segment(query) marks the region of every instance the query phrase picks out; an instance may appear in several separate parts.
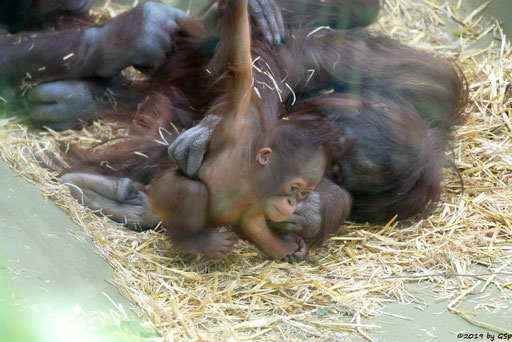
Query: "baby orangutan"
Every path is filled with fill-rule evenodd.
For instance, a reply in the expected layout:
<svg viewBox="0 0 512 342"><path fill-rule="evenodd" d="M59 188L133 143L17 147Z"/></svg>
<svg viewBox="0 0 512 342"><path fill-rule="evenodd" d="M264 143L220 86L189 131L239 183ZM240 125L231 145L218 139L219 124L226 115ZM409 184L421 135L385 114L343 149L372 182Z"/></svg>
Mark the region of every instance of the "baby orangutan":
<svg viewBox="0 0 512 342"><path fill-rule="evenodd" d="M232 225L236 232L253 243L269 257L289 261L303 260L307 252L305 241L300 236L292 233L285 235L284 239L279 238L267 225L267 219L276 222L282 222L295 212L297 203L307 198L321 180L331 154L329 149L334 147L332 143L332 133L325 130L325 125L316 128L313 121L305 117L300 120L282 120L271 132L255 142L254 153L248 143L242 150L238 144L224 146L214 157L211 153L201 168L199 177L203 182L186 178L178 171L173 169L160 174L151 184L150 197L152 210L163 222L167 228L168 235L178 248L185 252L223 258L230 252L235 241L231 232L214 229L222 225ZM251 141L242 141L243 135L237 140L243 144ZM208 182L211 178L216 182Z"/></svg>
<svg viewBox="0 0 512 342"><path fill-rule="evenodd" d="M212 136L207 154L198 172L199 181L190 179L175 169L168 170L157 176L151 184L149 195L153 212L166 226L168 235L178 249L188 253L224 258L231 250L235 240L231 232L217 230L219 226L230 225L241 236L252 242L270 258L289 261L303 260L308 252L303 237L290 233L281 238L268 227L267 220L281 222L293 214L299 201L304 200L320 181L331 158L339 158L345 148L345 140L331 126L313 116L305 115L295 119L271 122L263 117L259 100L253 88L252 61L250 47L250 30L247 12L247 0L224 1L225 23L215 60L216 66L229 67L223 81L227 90L211 108L208 114L224 114L222 120L217 126Z"/></svg>

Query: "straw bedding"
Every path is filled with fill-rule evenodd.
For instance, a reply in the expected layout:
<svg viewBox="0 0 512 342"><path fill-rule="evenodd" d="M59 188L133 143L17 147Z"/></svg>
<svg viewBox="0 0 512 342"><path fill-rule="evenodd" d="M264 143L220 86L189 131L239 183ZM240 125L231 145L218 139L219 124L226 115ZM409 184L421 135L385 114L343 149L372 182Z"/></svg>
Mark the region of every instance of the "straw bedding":
<svg viewBox="0 0 512 342"><path fill-rule="evenodd" d="M384 226L357 225L348 223L348 233L334 238L311 254L305 262L293 264L264 260L253 246L241 240L226 261L214 261L177 255L165 240L160 229L143 233L132 232L83 207L71 197L54 173L38 167L34 160L49 150L56 151L56 141L92 144L100 137L111 136L116 128L110 123L99 121L77 132L32 131L14 118L0 119L0 155L22 176L40 188L43 194L63 208L95 242L100 252L112 266L117 276L116 283L140 309L141 318L167 339L223 339L300 340L304 338L327 340L346 338L348 332L357 332L366 337L373 327L360 322L362 318L379 315L388 303L394 301L422 304L422 300L408 291L407 282L423 281L437 297L448 299L448 309L489 330L504 331L511 327L498 327L475 321L457 306L470 291L485 291L492 286L497 287L504 299L510 298L512 285L512 50L498 23L479 18L479 9L472 13L461 14L456 6L433 0L425 0L412 3L408 0L386 0L382 16L373 27L403 42L457 61L467 77L471 91L466 124L456 129L453 155L456 166L461 170L466 192L461 192L458 177L452 169L445 172L445 189L439 208L428 218L399 222L393 221ZM474 44L486 33L493 35L493 42L481 48ZM475 264L484 266L484 273L474 271ZM496 308L496 302L488 302L488 308ZM452 22L451 28L445 27L445 22Z"/></svg>

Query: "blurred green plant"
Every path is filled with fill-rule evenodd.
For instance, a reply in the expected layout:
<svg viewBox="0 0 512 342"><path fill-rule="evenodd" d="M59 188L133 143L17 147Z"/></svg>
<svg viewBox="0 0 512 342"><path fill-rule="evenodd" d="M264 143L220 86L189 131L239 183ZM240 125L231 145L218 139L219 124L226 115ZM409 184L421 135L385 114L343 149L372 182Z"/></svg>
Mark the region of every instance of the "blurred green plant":
<svg viewBox="0 0 512 342"><path fill-rule="evenodd" d="M120 319L118 315L107 314L103 312L84 312L77 306L72 314L66 313L44 305L36 305L24 299L16 297L11 290L10 278L12 274L8 268L0 264L0 342L134 342L162 341L162 334L144 326L139 321Z"/></svg>

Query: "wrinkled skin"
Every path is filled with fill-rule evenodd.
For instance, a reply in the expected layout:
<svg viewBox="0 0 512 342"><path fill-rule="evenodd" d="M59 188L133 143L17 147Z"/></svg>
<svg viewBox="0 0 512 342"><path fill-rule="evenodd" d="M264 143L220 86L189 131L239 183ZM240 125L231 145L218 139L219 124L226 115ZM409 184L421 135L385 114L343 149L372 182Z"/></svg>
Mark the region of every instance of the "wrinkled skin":
<svg viewBox="0 0 512 342"><path fill-rule="evenodd" d="M208 147L211 136L213 132L213 128L220 119L219 117L207 117L200 122L197 126L181 134L169 147L168 152L170 157L176 161L182 171L185 172L188 177L196 177L198 171Z"/></svg>
<svg viewBox="0 0 512 342"><path fill-rule="evenodd" d="M249 0L249 12L260 32L270 45L279 46L285 37L285 27L281 11L274 0ZM222 15L217 3L214 3L209 9L204 16L203 21L206 28L210 35L218 37L219 33L219 20Z"/></svg>
<svg viewBox="0 0 512 342"><path fill-rule="evenodd" d="M253 0L249 2L249 10L253 17L258 27L268 43L275 45L280 45L284 37L285 28L281 12L274 1L270 0Z"/></svg>
<svg viewBox="0 0 512 342"><path fill-rule="evenodd" d="M339 32L325 30L314 39L305 33L302 42L298 33L280 49L271 48L262 42L257 56L264 55L266 49L271 50L265 61L271 63L273 72L283 71L280 78L291 83L290 91L312 95L307 99L302 99L289 116L319 113L343 128L348 139L358 141L354 150L346 159L338 158L339 162L325 176L334 181L323 190L316 189L293 214L281 222L266 222L270 228L311 238L318 234L322 241L336 230L352 209L359 214L355 219L381 222L398 212L399 217L406 218L423 210L430 200L435 202L440 186L440 166L449 134L464 101L463 81L449 65L427 54L407 47L392 40L363 31ZM188 178L195 178L202 163L217 122L214 117L208 117L197 126L177 138L167 150ZM264 97L265 113L276 119L281 114L281 102L270 92ZM339 90L328 96L317 95L315 86L325 90L325 85L341 86ZM306 80L294 79L294 75L300 75L300 68L320 71ZM294 13L295 2L283 14ZM357 94L345 93L344 89L361 90ZM359 4L369 4L372 0L353 0ZM274 99L279 106L275 111L272 105ZM344 186L349 192L342 189L337 184ZM338 55L344 48L346 53Z"/></svg>
<svg viewBox="0 0 512 342"><path fill-rule="evenodd" d="M95 71L96 76L109 77L114 75L124 68L128 66L150 69L160 65L166 60L166 55L172 52L172 45L171 36L180 21L187 18L186 13L181 10L161 3L147 2L138 6L119 17L114 19L102 27L86 29L85 39L99 51L103 51L100 65Z"/></svg>
<svg viewBox="0 0 512 342"><path fill-rule="evenodd" d="M316 191L314 191L309 194L307 198L299 202L294 212L284 220L280 222L269 222L269 226L274 229L285 232L292 232L301 236L307 240L315 238L319 231L322 219L321 214L321 205L320 194Z"/></svg>
<svg viewBox="0 0 512 342"><path fill-rule="evenodd" d="M64 184L68 185L71 193L75 198L79 199L82 204L109 217L116 222L123 223L137 230L155 226L159 220L152 214L149 203L148 197L143 190L143 186L135 184L131 179L90 174L88 173L68 173L61 177Z"/></svg>
<svg viewBox="0 0 512 342"><path fill-rule="evenodd" d="M65 174L61 180L69 186L72 195L76 198L85 206L98 211L115 221L126 225L137 230L153 228L159 221L152 212L148 199L141 185L136 185L131 179L77 172ZM294 255L298 260L304 258L308 250L298 239L302 237L307 240L316 240L322 221L322 216L321 212L322 204L321 200L322 196L332 196L333 190L325 191L319 188L310 193L306 198L297 202L295 211L282 222L268 221L270 227L278 231L294 234L295 238L287 237L286 242L297 244L298 250ZM350 211L351 204L350 195L344 190L336 186L336 191L341 192L337 197L344 198L334 209L342 216L346 217ZM330 182L323 178L322 183ZM333 202L331 198L327 202Z"/></svg>
<svg viewBox="0 0 512 342"><path fill-rule="evenodd" d="M196 177L199 169L206 153L213 130L216 124L220 121L220 117L210 115L204 119L197 125L191 129L179 135L175 141L169 146L168 151L170 157L175 160L180 168L187 176L192 178Z"/></svg>
<svg viewBox="0 0 512 342"><path fill-rule="evenodd" d="M304 259L307 255L308 250L307 247L306 243L302 237L296 234L292 233L288 233L282 238L287 242L292 243L297 245L298 246L296 251L292 254L288 255L284 258L281 260L283 261L291 263L298 262Z"/></svg>
<svg viewBox="0 0 512 342"><path fill-rule="evenodd" d="M29 90L26 95L25 105L30 118L35 123L59 130L71 128L76 125L79 120L95 113L100 106L96 98L98 87L97 83L78 80L66 80L64 81L59 81L43 83Z"/></svg>
<svg viewBox="0 0 512 342"><path fill-rule="evenodd" d="M142 185L138 185L128 178L123 178L83 173L70 173L62 176L62 181L69 186L72 195L84 205L104 215L137 231L148 229L155 226L160 221L153 213L148 197ZM305 259L309 250L305 241L321 243L326 236L321 236L320 228L323 224L322 207L326 206L331 215L339 215L332 220L335 226L330 228L336 231L339 227L339 222L344 220L348 216L352 204L350 194L330 181L323 179L318 187L304 199L298 202L294 213L281 222L266 221L270 228L275 231L283 234L283 243L289 245L294 251L283 258L282 261L293 263ZM230 254L237 239L231 231L219 230L206 230L205 235L198 236L194 239L176 247L181 250L194 254L200 252L208 257L225 259ZM209 250L208 246L216 246ZM325 188L326 183L330 188Z"/></svg>
<svg viewBox="0 0 512 342"><path fill-rule="evenodd" d="M209 142L215 126L220 122L221 117L213 115L209 115L203 119L200 123L179 136L168 148L168 153L176 162L181 171L189 178L195 178L204 158Z"/></svg>
<svg viewBox="0 0 512 342"><path fill-rule="evenodd" d="M95 112L110 104L98 100L106 95L108 79L118 75L123 68L133 66L143 69L149 69L159 66L172 51L171 36L180 21L188 17L183 11L160 3L147 2L99 27L93 27L82 30L73 30L29 32L0 37L0 76L7 79L16 89L23 78L29 73L36 86L31 88L22 99L25 107L34 123L50 126L55 129L63 129L72 127L81 119L85 120L94 116ZM89 3L69 1L68 6L61 0L60 7L52 7L56 13L83 13ZM44 4L52 1L38 1L34 6L45 9ZM49 15L41 10L37 13L45 17ZM116 88L122 85L110 84ZM72 56L68 59L62 56Z"/></svg>

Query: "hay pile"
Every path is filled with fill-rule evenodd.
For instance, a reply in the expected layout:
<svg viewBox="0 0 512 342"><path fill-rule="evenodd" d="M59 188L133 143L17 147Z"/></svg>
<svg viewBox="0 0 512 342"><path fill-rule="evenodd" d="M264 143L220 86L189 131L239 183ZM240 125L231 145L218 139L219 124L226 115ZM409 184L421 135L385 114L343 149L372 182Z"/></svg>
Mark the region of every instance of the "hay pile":
<svg viewBox="0 0 512 342"><path fill-rule="evenodd" d="M178 339L200 338L217 339L260 339L271 340L312 338L329 340L344 338L347 332L356 331L365 336L371 327L361 323L361 318L376 315L391 301L422 303L420 299L407 291L405 283L422 279L438 296L450 299L449 309L471 321L470 316L458 311L457 305L471 289L484 290L494 284L506 299L510 297L512 285L512 49L497 23L480 20L476 12L464 17L455 6L431 0L413 3L408 0L386 0L381 19L373 27L405 43L457 60L467 76L471 89L467 124L457 129L454 150L456 166L462 170L466 191L462 194L457 176L452 170L446 170L445 189L440 206L430 218L405 222L391 222L384 226L350 225L348 235L334 238L303 262L294 265L263 260L256 249L248 243L239 242L233 254L224 262L214 262L201 258L184 258L173 253L159 231L135 233L96 215L73 200L54 174L37 166L33 158L48 149L55 149L55 139L86 144L93 143L97 136L109 136L113 129L107 124L99 122L79 132L30 132L14 119L0 120L0 155L21 175L38 186L45 196L59 204L92 238L117 275L117 283L141 309L143 320L149 321L163 336ZM473 43L489 32L497 39L487 48L477 48ZM470 276L474 263L488 268L487 273ZM457 24L448 30L444 25L447 19ZM511 327L485 327L489 330L503 330Z"/></svg>

